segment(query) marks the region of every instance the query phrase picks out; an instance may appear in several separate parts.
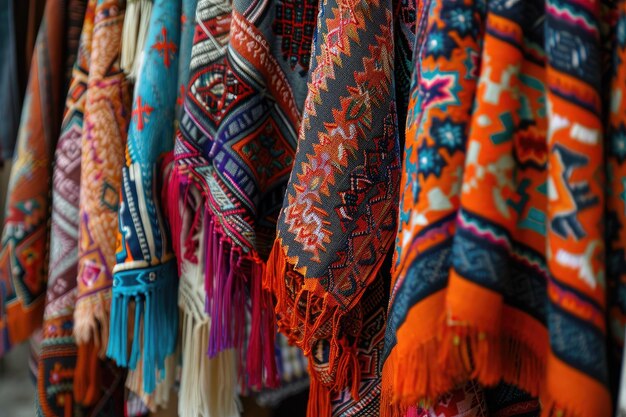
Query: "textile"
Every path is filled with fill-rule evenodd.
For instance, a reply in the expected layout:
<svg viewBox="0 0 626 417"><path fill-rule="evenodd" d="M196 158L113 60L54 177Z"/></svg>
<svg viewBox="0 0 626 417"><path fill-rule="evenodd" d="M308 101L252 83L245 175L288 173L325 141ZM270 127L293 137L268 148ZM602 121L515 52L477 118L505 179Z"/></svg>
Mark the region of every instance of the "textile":
<svg viewBox="0 0 626 417"><path fill-rule="evenodd" d="M16 17L14 12L15 0L2 0L0 7L0 20L2 23L0 26L0 55L2 59L0 67L0 90L4 92L0 106L2 112L6 117L0 128L0 159L4 160L12 157L20 121L20 114L23 92L18 81L18 48L15 30ZM24 23L22 20L16 23Z"/></svg>
<svg viewBox="0 0 626 417"><path fill-rule="evenodd" d="M100 356L104 356L108 340L111 291L113 281L112 270L115 264L115 249L118 224L117 215L128 124L131 117L129 84L119 66L121 33L124 16L124 2L120 0L98 0L95 15L92 42L92 49L87 88L81 144L81 166L79 212L78 279L78 291L74 319L75 327L74 332L78 345L94 342Z"/></svg>
<svg viewBox="0 0 626 417"><path fill-rule="evenodd" d="M0 53L2 59L0 66L0 91L4 91L0 103L1 112L6 116L0 128L0 164L4 161L12 158L17 137L23 100L29 73L31 59L39 26L42 16L45 2L41 0L18 1L14 0L1 0L0 7Z"/></svg>
<svg viewBox="0 0 626 417"><path fill-rule="evenodd" d="M623 119L626 112L621 94L626 87L626 2L619 0L615 9L614 24L610 26L614 31L612 38L615 42L608 45L609 62L605 66L610 72L608 76L611 82L609 102L604 104L610 109L608 119L606 153L606 174L608 191L606 198L606 214L605 223L606 227L607 293L607 302L609 309L609 328L613 343L609 350L610 356L609 369L613 386L619 386L620 396L626 389L626 384L619 381L625 377L622 368L624 348L624 332L626 328L626 300L625 296L626 272L626 221L624 217L626 212L626 185L623 179L626 173L626 153L621 149L625 144L626 121ZM618 405L625 405L625 401L618 401Z"/></svg>
<svg viewBox="0 0 626 417"><path fill-rule="evenodd" d="M400 170L395 91L394 9L390 0L361 3L346 1L329 1L320 5L317 31L314 39L307 95L294 165L278 222L276 239L264 279L265 286L275 295L279 329L308 356L311 386L308 416L329 416L332 411L331 397L349 387L352 398L358 400L363 376L359 364L359 338L366 320L363 293L383 278L378 272L391 247L394 234ZM370 351L362 361L376 363L374 353ZM368 342L375 344L376 334L368 335ZM377 311L376 320L384 320L385 315ZM379 395L373 394L378 405Z"/></svg>
<svg viewBox="0 0 626 417"><path fill-rule="evenodd" d="M211 320L208 351L211 358L233 347L244 353L246 305L253 318L251 336L245 351L246 385L253 388L276 385L278 381L274 358L274 330L270 296L262 291L262 271L274 238L276 220L295 151L296 139L306 94L306 78L317 7L317 1L294 2L290 1L249 2L207 1L198 1L196 33L192 50L189 81L175 149L175 164L170 185L170 219L174 236L183 236L181 243L175 242L178 261L198 264L205 278L206 311ZM289 24L295 32L284 32Z"/></svg>
<svg viewBox="0 0 626 417"><path fill-rule="evenodd" d="M178 279L175 260L170 243L171 239L161 206L164 183L162 165L165 154L173 148L175 107L178 90L178 51L181 33L181 1L155 0L153 7L133 99L132 118L129 129L125 165L122 170L121 201L119 205L119 241L113 278L113 295L111 309L111 336L106 354L120 365L135 370L141 360L142 373L137 387L131 387L134 392L152 394L159 380L168 379L172 382L163 386L166 400L173 381L174 366L166 368L166 359L175 354L178 332ZM134 312L129 312L132 303ZM132 340L127 340L132 333Z"/></svg>
<svg viewBox="0 0 626 417"><path fill-rule="evenodd" d="M73 335L73 320L76 297L78 254L78 214L80 187L81 138L91 48L91 41L96 0L91 0L85 11L85 2L77 3L68 23L73 30L82 26L78 51L72 71L72 77L67 96L61 131L55 150L52 183L49 268L44 315L42 349L38 366L38 402L40 415L49 416L71 416L77 406L74 394L74 376L76 369L77 349Z"/></svg>
<svg viewBox="0 0 626 417"><path fill-rule="evenodd" d="M384 383L389 403L407 407L423 400L431 401L460 383L472 379L489 386L503 381L541 398L542 415L577 416L611 416L607 359L605 240L603 225L605 190L604 170L608 168L610 178L619 171L604 162L603 102L608 85L603 66L606 44L612 44L609 28L614 2L526 1L457 2L443 1L423 2L418 39L422 56L412 84L416 99L410 105L393 289L388 324ZM479 32L484 19L484 36Z"/></svg>
<svg viewBox="0 0 626 417"><path fill-rule="evenodd" d="M459 203L467 140L480 63L486 4L481 1L433 1L419 2L413 75L406 127L406 140L404 152L398 227L389 314L386 331L384 386L384 395L399 399L407 404L417 404L418 399L412 392L418 387L429 390L433 384L441 394L452 389L451 383L440 387L441 383L427 380L443 374L435 370L425 378L428 369L417 348L436 338L440 331L441 316L444 312L445 291L451 259L450 254L455 228L455 218ZM385 397L385 404L392 401Z"/></svg>
<svg viewBox="0 0 626 417"><path fill-rule="evenodd" d="M541 407L538 399L520 390L514 386L505 383L501 383L496 386L485 390L485 399L489 414L494 417L538 417L541 413Z"/></svg>
<svg viewBox="0 0 626 417"><path fill-rule="evenodd" d="M66 7L66 1L53 0L46 3L46 10L37 37L21 119L14 158L7 193L7 199L0 251L0 356L12 346L24 340L42 323L47 275L47 260L49 193L53 152L59 132L62 112L63 88L66 84L64 61L65 15L57 11Z"/></svg>

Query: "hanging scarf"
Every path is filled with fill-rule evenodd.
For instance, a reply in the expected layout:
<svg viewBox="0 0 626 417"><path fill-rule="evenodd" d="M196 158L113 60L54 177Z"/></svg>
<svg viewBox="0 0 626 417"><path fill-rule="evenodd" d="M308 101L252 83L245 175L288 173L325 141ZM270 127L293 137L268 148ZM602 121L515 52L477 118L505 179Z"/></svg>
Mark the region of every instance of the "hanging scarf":
<svg viewBox="0 0 626 417"><path fill-rule="evenodd" d="M50 0L47 4L34 51L13 164L7 194L6 212L0 250L0 356L13 345L27 339L42 322L47 277L48 205L52 154L59 132L62 113L62 89L66 85L64 61L65 30L63 10L67 2L63 0Z"/></svg>
<svg viewBox="0 0 626 417"><path fill-rule="evenodd" d="M113 282L112 269L115 263L115 248L117 228L117 213L121 183L121 176L128 123L130 118L130 100L129 87L123 73L119 67L119 53L122 26L124 17L124 2L120 0L98 0L95 17L83 126L80 188L78 290L75 314L75 335L78 345L94 342L100 356L104 354L108 338L111 288Z"/></svg>
<svg viewBox="0 0 626 417"><path fill-rule="evenodd" d="M437 337L444 307L446 279L449 267L455 216L458 209L467 137L479 69L485 2L479 1L428 0L419 2L413 77L406 129L406 138L401 188L400 209L389 317L386 332L384 387L384 404L391 402L390 395L408 405L418 404L412 392L418 384L442 385L438 381L424 382L428 367L415 346L428 346L429 341ZM451 389L451 383L439 388L440 394ZM439 373L436 369L430 378L436 379ZM380 410L382 415L389 410L384 407ZM426 299L423 304L415 303L422 298Z"/></svg>
<svg viewBox="0 0 626 417"><path fill-rule="evenodd" d="M122 171L123 179L119 217L120 242L116 256L111 317L111 327L114 331L110 338L107 354L120 365L135 370L140 366L143 373L133 378L137 382L128 386L136 393L152 394L160 380L167 380L153 407L166 404L174 380L175 363L172 357L176 350L178 331L178 281L175 259L169 244L170 237L160 204L164 182L162 166L164 155L173 148L176 95L178 91L178 49L181 33L181 1L155 0L135 89L125 166ZM132 341L128 342L129 310L131 302L135 311L130 318Z"/></svg>
<svg viewBox="0 0 626 417"><path fill-rule="evenodd" d="M199 1L196 15L198 20L190 68L190 77L175 153L176 160L170 187L172 191L170 215L174 236L181 236L181 243L175 242L179 262L197 264L205 278L206 311L211 319L208 351L211 358L232 347L243 353L246 316L245 306L250 306L252 321L245 357L238 361L247 367L246 385L257 389L263 386L275 386L278 381L274 358L274 328L269 295L262 292L262 270L274 237L276 219L293 159L297 132L306 91L306 78L317 6L316 0L299 3L276 1L251 3L243 1L206 1ZM250 303L246 299L246 289L250 296Z"/></svg>
<svg viewBox="0 0 626 417"><path fill-rule="evenodd" d="M75 378L77 349L73 336L73 319L76 296L78 253L78 213L80 178L81 139L88 70L91 51L91 40L96 0L90 0L88 10L77 11L71 20L79 29L82 24L82 31L78 53L72 74L60 136L56 147L53 179L50 236L50 259L44 316L42 350L39 360L38 381L38 402L41 414L47 416L71 416L75 408L74 382ZM88 399L93 400L96 395L93 391ZM77 391L82 387L76 385Z"/></svg>
<svg viewBox="0 0 626 417"><path fill-rule="evenodd" d="M393 10L390 0L359 3L348 1L332 1L321 6L313 53L313 64L309 77L309 88L294 166L278 223L278 234L265 277L265 285L275 295L279 328L308 355L311 378L311 393L308 416L325 416L331 413L330 395L350 387L351 397L358 401L361 376L358 356L359 342L366 319L363 312L368 306L363 294L385 276L377 273L389 251L394 232L400 164L394 84L394 51ZM375 310L379 320L385 320L385 314ZM370 360L376 355L370 351L363 360ZM383 325L378 328L382 338ZM366 335L374 340L377 335Z"/></svg>
<svg viewBox="0 0 626 417"><path fill-rule="evenodd" d="M606 317L603 220L604 206L602 100L602 44L608 34L600 17L600 3L567 1L489 2L479 78L473 106L460 72L447 71L440 56L474 69L477 52L464 61L457 49L462 29L459 2L435 1L424 5L430 28L422 45L428 53L420 62L440 62L443 67L419 74L419 98L414 110L422 114L422 123L410 124L406 150L407 174L403 179L404 190L390 318L385 382L392 401L406 407L422 400L432 401L457 384L473 377L486 386L504 380L534 395L541 394L544 415L592 417L611 415L606 348ZM457 128L440 124L464 104L472 117ZM451 160L453 143L459 143L462 160ZM446 213L431 214L438 207ZM439 25L438 15L447 20Z"/></svg>
<svg viewBox="0 0 626 417"><path fill-rule="evenodd" d="M231 348L210 359L207 355L209 343L210 320L205 310L205 277L199 264L184 259L179 259L180 280L178 305L181 313L181 350L182 370L180 378L179 403L178 412L181 417L238 417L240 408L237 392L237 380L236 376L237 356ZM179 68L179 94L176 105L177 121L180 121L184 111L183 103L186 96L194 35L197 23L195 17L206 18L207 3L198 5L196 1L184 0L183 5L183 13ZM202 210L203 203L199 192L192 188L186 198L186 204L192 209L182 212L185 217L181 220L181 235L174 235L174 243L180 245L184 244L196 211ZM200 244L204 241L196 230L197 235L193 238ZM203 249L199 247L199 253L204 253Z"/></svg>
<svg viewBox="0 0 626 417"><path fill-rule="evenodd" d="M37 411L39 416L65 416L82 415L119 416L123 406L123 372L111 364L99 361L93 342L81 345L79 353L73 335L74 311L77 290L79 186L80 182L81 142L88 75L91 52L94 17L97 0L90 0L85 13L85 1L71 1L67 11L68 15L67 29L68 40L77 40L80 32L80 44L77 55L68 53L68 61L75 61L68 93L61 132L56 148L53 178L50 241L50 262L44 314L43 337L38 365L38 381Z"/></svg>

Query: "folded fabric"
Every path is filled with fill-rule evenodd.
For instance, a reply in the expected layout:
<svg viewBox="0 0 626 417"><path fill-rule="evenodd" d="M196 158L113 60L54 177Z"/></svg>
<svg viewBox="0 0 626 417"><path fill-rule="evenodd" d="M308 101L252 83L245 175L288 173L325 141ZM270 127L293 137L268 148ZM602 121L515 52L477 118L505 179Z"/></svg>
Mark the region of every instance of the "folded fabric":
<svg viewBox="0 0 626 417"><path fill-rule="evenodd" d="M12 346L25 340L42 324L47 279L48 253L49 192L51 181L51 167L54 149L60 130L65 93L63 89L67 85L65 64L66 48L77 47L75 42L66 42L65 15L57 11L65 9L69 2L64 0L51 0L46 3L45 14L37 37L20 124L16 148L7 191L7 198L0 252L0 357Z"/></svg>
<svg viewBox="0 0 626 417"><path fill-rule="evenodd" d="M429 344L435 343L441 330L445 304L446 286L451 259L450 255L455 229L455 218L460 202L460 194L471 115L479 72L486 5L483 1L428 0L418 2L416 40L413 75L406 127L406 137L401 185L400 207L389 315L385 335L383 404L402 403L406 406L418 404L417 390L425 390L432 400L453 388L454 383L435 381L440 376L443 380L447 375L432 365L432 376L425 355ZM381 415L390 410L386 407L382 407ZM436 348L429 351L436 357ZM430 395L430 390L437 390L436 394Z"/></svg>
<svg viewBox="0 0 626 417"><path fill-rule="evenodd" d="M125 3L121 0L98 0L95 15L92 43L92 49L83 124L80 190L78 292L75 313L75 334L78 345L94 342L100 356L104 356L109 335L109 322L111 295L111 288L113 284L112 270L115 263L115 247L118 221L117 215L128 123L130 118L130 91L128 83L119 66L120 45Z"/></svg>
<svg viewBox="0 0 626 417"><path fill-rule="evenodd" d="M251 387L275 386L278 381L274 358L274 328L270 297L261 289L263 268L274 238L276 220L293 159L306 89L306 77L318 2L306 1L298 4L278 1L260 2L200 0L197 7L197 26L192 53L189 82L175 150L175 163L170 187L172 191L170 217L174 236L183 236L182 242L175 241L179 263L188 262L199 265L205 278L206 311L211 320L208 351L211 357L234 347L244 353L246 317L246 306L253 320L245 355L239 362L248 368L245 384ZM191 200L192 196L201 198L201 204ZM183 226L183 219L191 223Z"/></svg>
<svg viewBox="0 0 626 417"><path fill-rule="evenodd" d="M178 90L178 57L181 32L181 0L155 0L152 11L133 98L132 119L129 129L125 165L121 171L123 178L119 208L119 243L114 271L111 312L111 335L106 353L120 365L135 370L139 367L143 372L129 380L127 386L140 395L153 393L160 381L167 381L161 388L155 405L165 405L175 378L175 355L178 333L178 276L168 228L161 205L165 181L162 166L165 156L173 148L175 107Z"/></svg>
<svg viewBox="0 0 626 417"><path fill-rule="evenodd" d="M79 407L74 392L74 383L76 372L77 347L73 335L73 320L77 288L78 252L78 218L80 186L81 141L87 82L91 50L91 41L95 9L97 0L90 0L88 5L84 2L75 2L72 19L69 23L73 29L82 27L79 47L72 73L61 130L55 153L52 186L50 240L50 254L43 327L43 338L37 378L39 414L45 416L71 416L75 407ZM90 395L96 399L97 393Z"/></svg>
<svg viewBox="0 0 626 417"><path fill-rule="evenodd" d="M607 290L622 272L607 266L604 256L605 245L615 250L612 262L623 262L623 241L615 233L623 222L623 203L608 197L604 170L611 179L622 174L619 157L609 152L605 162L604 117L610 78L601 65L615 45L607 22L614 22L614 3L565 1L487 2L484 36L477 31L485 13L484 2L424 1L419 41L426 55L418 59L422 67L413 80L417 98L409 111L419 115L407 124L406 162L388 333L384 378L388 401L401 409L423 401L429 402L470 378L488 386L504 381L541 398L542 416L611 416L607 346ZM607 242L604 233L605 202L608 198L612 224ZM612 142L620 136L614 132L624 114L612 116L608 137ZM613 93L612 109L620 108L622 97ZM477 86L471 85L479 72Z"/></svg>
<svg viewBox="0 0 626 417"><path fill-rule="evenodd" d="M378 272L391 247L394 235L400 170L398 123L396 112L394 26L394 8L390 0L368 2L334 1L321 4L317 33L313 43L312 66L309 76L309 87L294 166L278 223L277 237L265 276L265 285L275 296L279 329L308 356L311 382L308 416L331 415L331 396L350 386L352 398L358 402L361 373L358 359L359 337L376 337L361 334L365 321L371 319L363 315L363 293L383 277Z"/></svg>

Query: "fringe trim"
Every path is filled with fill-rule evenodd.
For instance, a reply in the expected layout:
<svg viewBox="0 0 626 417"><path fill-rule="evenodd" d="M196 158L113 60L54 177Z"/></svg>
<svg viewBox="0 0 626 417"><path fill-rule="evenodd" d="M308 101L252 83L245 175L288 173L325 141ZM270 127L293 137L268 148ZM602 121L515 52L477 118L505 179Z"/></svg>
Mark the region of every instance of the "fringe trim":
<svg viewBox="0 0 626 417"><path fill-rule="evenodd" d="M309 404L307 413L308 417L330 416L331 410L330 400L332 393L341 391L350 386L352 397L355 401L359 401L359 388L361 380L361 372L358 360L356 345L350 343L345 339L339 337L341 320L346 313L335 306L330 306L325 297L322 301L317 295L305 288L304 278L295 271L288 271L288 261L282 247L281 239L277 238L268 260L263 280L264 289L274 295L276 301L275 312L278 319L278 327L288 338L289 342L301 348L309 360L310 390ZM334 380L326 383L322 382L313 365L313 347L317 331L330 322L332 323L332 337L330 341L329 369L336 369ZM308 324L300 333L299 329L298 316L291 312L286 300L290 297L295 288L295 294L294 306L300 306L306 303L304 322ZM311 306L321 301L321 309L315 308L315 319Z"/></svg>
<svg viewBox="0 0 626 417"><path fill-rule="evenodd" d="M111 296L108 288L93 294L78 298L74 314L74 336L78 345L86 344L93 342L98 351L98 356L104 359L110 331L109 323L111 307Z"/></svg>
<svg viewBox="0 0 626 417"><path fill-rule="evenodd" d="M114 275L113 297L111 307L111 325L116 331L111 334L106 355L116 361L118 365L135 370L141 357L143 364L143 391L150 395L155 389L158 381L169 378L165 363L167 358L175 353L178 333L178 309L177 305L178 281L175 258L167 262L153 267L123 270L117 271ZM131 321L132 337L129 342L129 318ZM134 308L130 317L131 304Z"/></svg>
<svg viewBox="0 0 626 417"><path fill-rule="evenodd" d="M331 400L331 394L330 390L318 381L318 379L313 376L314 372L313 373L310 365L309 367L309 372L311 376L310 383L309 399L307 406L307 417L331 417L332 413Z"/></svg>
<svg viewBox="0 0 626 417"><path fill-rule="evenodd" d="M204 310L205 297L204 284L204 277L201 268L198 264L182 260L180 267L179 305L182 319L182 372L180 381L179 404L179 416L184 417L239 417L239 412L237 390L236 356L234 350L227 350L211 359L207 356L210 328L210 320ZM201 246L200 253L204 250Z"/></svg>
<svg viewBox="0 0 626 417"><path fill-rule="evenodd" d="M120 65L129 79L134 80L137 78L143 56L143 50L146 39L152 11L152 0L129 0L127 4L123 26Z"/></svg>
<svg viewBox="0 0 626 417"><path fill-rule="evenodd" d="M183 362L179 396L180 400L178 412L181 417L239 417L237 390L236 355L233 349L222 352L212 359L207 356L210 324L210 320L197 321L192 314L185 313L183 309L182 320L182 362Z"/></svg>
<svg viewBox="0 0 626 417"><path fill-rule="evenodd" d="M400 353L396 345L383 365L383 385L381 397L381 417L399 417L405 415L409 407L418 405L427 409L442 395L468 380L476 380L484 386L492 386L498 384L501 380L514 385L534 396L538 396L543 388L542 384L545 378L545 358L537 353L537 348L509 334L493 335L482 331L475 326L465 325L449 325L443 317L438 326L440 331L433 330L431 334L437 335L424 342L412 344Z"/></svg>
<svg viewBox="0 0 626 417"><path fill-rule="evenodd" d="M274 343L275 325L273 317L271 295L262 291L263 261L253 252L246 252L232 241L213 213L207 197L194 181L193 177L183 174L177 165L172 171L169 186L170 195L168 212L174 236L181 236L180 240L175 239L174 248L181 265L185 262L198 263L204 254L205 302L205 311L211 319L208 349L209 358L214 358L221 352L234 348L239 352L243 352L245 335L246 309L241 306L248 306L246 291L250 293L253 320L250 338L247 345L245 372L239 369L240 375L246 374L248 385L256 389L278 387L279 379L275 359ZM193 215L188 211L191 207L194 211Z"/></svg>
<svg viewBox="0 0 626 417"><path fill-rule="evenodd" d="M74 376L74 397L76 402L84 406L94 406L100 397L100 390L101 370L99 358L99 350L94 342L92 341L87 343L78 345L77 350L77 358Z"/></svg>
<svg viewBox="0 0 626 417"><path fill-rule="evenodd" d="M144 390L143 361L139 359L136 369L128 371L125 387L138 396L141 400L152 413L156 413L159 408L163 409L167 408L172 390L176 381L176 369L177 355L171 355L166 358L165 363L165 378L158 381L153 392L148 393Z"/></svg>

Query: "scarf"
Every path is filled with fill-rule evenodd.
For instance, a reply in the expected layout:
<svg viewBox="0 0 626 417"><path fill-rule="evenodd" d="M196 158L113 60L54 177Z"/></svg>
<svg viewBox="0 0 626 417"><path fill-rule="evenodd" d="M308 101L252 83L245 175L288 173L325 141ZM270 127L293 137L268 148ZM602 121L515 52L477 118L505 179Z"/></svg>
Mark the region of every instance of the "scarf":
<svg viewBox="0 0 626 417"><path fill-rule="evenodd" d="M178 280L174 256L169 243L171 239L160 204L164 182L162 166L164 155L173 149L175 106L178 89L178 50L181 33L181 1L155 0L134 93L132 116L129 132L125 166L122 171L123 180L119 213L119 225L120 241L116 255L111 316L111 326L113 330L106 354L122 366L141 371L128 386L138 394L152 394L161 380L165 381L151 408L165 404L174 381L175 365L174 356L178 334ZM130 303L134 307L129 314ZM132 342L127 340L132 333Z"/></svg>
<svg viewBox="0 0 626 417"><path fill-rule="evenodd" d="M16 148L7 191L7 198L0 252L0 357L12 346L27 339L42 323L47 275L49 189L53 150L59 133L62 110L62 89L66 85L64 61L65 30L63 10L67 2L61 0L47 1L44 17L37 37L18 135Z"/></svg>
<svg viewBox="0 0 626 417"><path fill-rule="evenodd" d="M206 312L210 320L208 353L212 359L222 352L236 347L240 356L238 363L246 368L245 385L254 389L275 386L278 382L275 360L274 326L270 295L262 291L263 266L274 238L276 220L293 158L306 90L305 80L309 63L310 43L313 34L317 2L309 1L300 4L278 1L256 3L200 0L197 9L197 26L192 53L189 82L175 150L175 164L170 185L170 218L174 235L182 238L174 243L181 266L187 262L197 266L204 277L206 296ZM249 340L245 341L246 309L252 318Z"/></svg>
<svg viewBox="0 0 626 417"><path fill-rule="evenodd" d="M80 187L78 265L78 291L74 319L74 332L78 346L93 342L101 358L104 354L108 341L111 288L113 283L112 270L115 263L115 247L117 227L117 214L121 184L121 177L128 124L130 117L130 98L129 87L123 73L119 67L119 48L124 17L124 3L120 0L99 0L96 7L92 41L92 49L86 97L81 148L82 153Z"/></svg>
<svg viewBox="0 0 626 417"><path fill-rule="evenodd" d="M620 178L621 168L608 153L609 166L604 165L603 102L608 84L603 72L605 42L612 43L607 29L612 21L612 2L583 3L570 1L489 2L481 51L476 46L464 62L458 48L466 18L458 19L459 13L468 8L469 16L483 13L482 4L435 1L423 3L425 31L422 64L438 65L415 76L418 99L413 108L421 116L407 125L406 167L399 227L384 376L390 402L404 406L433 400L458 384L472 378L487 386L503 380L541 398L542 415L577 416L611 416L607 357L606 298L607 280L615 281L604 261L605 170L609 169L607 178ZM444 66L451 59L475 71L481 54L477 86L465 85L463 73ZM453 119L463 104L471 113L469 119ZM622 201L619 210L612 231L618 230L624 214ZM621 108L621 96L614 94L611 109ZM623 113L612 117L613 127L623 122ZM620 248L624 241L614 235L613 247ZM451 149L458 143L459 154Z"/></svg>
<svg viewBox="0 0 626 417"><path fill-rule="evenodd" d="M91 40L96 0L91 0L86 10L75 10L75 16L70 16L74 28L82 28L79 47L68 92L61 131L56 148L53 174L50 237L50 255L43 328L43 338L37 378L38 384L38 402L41 416L70 416L74 412L75 402L84 401L91 404L97 393L81 394L81 385L75 385L77 349L73 335L73 320L76 297L78 254L78 213L80 188L81 137L83 129L83 117L90 57L91 53ZM79 395L74 394L75 389Z"/></svg>
<svg viewBox="0 0 626 417"><path fill-rule="evenodd" d="M50 259L43 328L43 337L38 365L37 381L38 385L37 408L38 416L72 416L77 414L96 416L116 416L121 414L123 406L123 372L111 364L99 360L93 342L77 347L73 336L74 312L77 290L78 248L78 223L81 152L81 142L88 75L91 56L94 19L97 0L91 0L85 9L85 1L70 2L68 9L67 33L71 35L68 40L77 39L80 32L78 55L68 54L68 61L75 61L68 93L60 136L56 146L53 177L50 237Z"/></svg>
<svg viewBox="0 0 626 417"><path fill-rule="evenodd" d="M331 1L320 7L317 32L313 45L313 63L309 75L308 92L294 165L278 222L277 238L267 268L264 285L275 295L279 329L308 356L311 385L308 416L331 415L331 396L349 387L353 400L359 401L359 386L362 379L359 356L359 339L382 337L384 326L380 322L377 334L363 335L368 320L385 321L385 314L375 309L377 317L366 317L362 312L369 307L364 294L385 279L385 274L378 273L389 251L394 234L400 167L394 81L395 75L393 9L390 0L361 3L349 1ZM372 351L365 353L364 361L372 360L377 355Z"/></svg>
<svg viewBox="0 0 626 417"><path fill-rule="evenodd" d="M432 382L423 379L429 370L427 364L416 346L424 346L429 349L429 342L438 335L445 296L445 286L450 265L450 252L455 228L454 219L458 209L466 144L480 63L485 3L480 1L463 2L428 0L419 3L413 76L406 125L406 136L399 208L399 217L390 308L386 331L384 386L384 403L391 403L390 395L408 405L418 404L417 398L411 395L416 386L427 384L437 386L443 383L434 380L441 374L436 370L428 377ZM440 395L453 387L449 384L440 388ZM382 415L389 410L383 406ZM428 301L415 303L422 298ZM436 350L432 349L431 354L436 356Z"/></svg>

